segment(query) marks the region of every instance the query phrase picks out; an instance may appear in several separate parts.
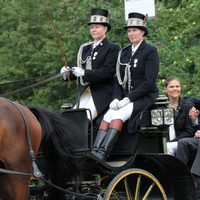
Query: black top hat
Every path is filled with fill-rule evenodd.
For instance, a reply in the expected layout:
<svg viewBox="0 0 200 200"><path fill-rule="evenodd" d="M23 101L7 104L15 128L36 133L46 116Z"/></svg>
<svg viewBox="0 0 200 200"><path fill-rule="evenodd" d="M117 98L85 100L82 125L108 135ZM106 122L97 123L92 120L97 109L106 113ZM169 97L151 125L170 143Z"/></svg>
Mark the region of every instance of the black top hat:
<svg viewBox="0 0 200 200"><path fill-rule="evenodd" d="M108 10L97 8L95 8L91 10L91 13L90 22L87 23L88 25L93 24L100 24L104 25L108 27L108 32L111 28L111 25L109 23L109 14Z"/></svg>
<svg viewBox="0 0 200 200"><path fill-rule="evenodd" d="M146 26L147 20L147 16L144 15L140 13L138 13L132 12L134 13L129 13L128 17L127 24L124 28L126 29L130 27L133 27L138 28L144 31L145 32L144 36L146 36L148 34L148 30Z"/></svg>

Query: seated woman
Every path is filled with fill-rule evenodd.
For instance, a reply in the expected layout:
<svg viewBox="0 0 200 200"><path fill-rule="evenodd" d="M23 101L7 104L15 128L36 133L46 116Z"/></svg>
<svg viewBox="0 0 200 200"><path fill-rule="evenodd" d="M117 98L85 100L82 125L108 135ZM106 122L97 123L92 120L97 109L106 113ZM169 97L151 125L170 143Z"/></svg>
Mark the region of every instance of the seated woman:
<svg viewBox="0 0 200 200"><path fill-rule="evenodd" d="M147 44L143 38L145 36L148 34L148 30L146 26L146 18L143 14L137 13L129 13L127 24L125 28L127 31L128 37L131 43L130 45L124 48L119 52L117 64L116 69L117 74L117 78L114 86L113 97L114 100L110 103L109 109L105 115L101 123L92 149L91 153L96 157L101 160L105 160L106 156L108 156L120 133L122 131L123 123L129 119L128 128L128 132L133 133L135 129L135 124L136 120L141 113L149 108L154 104L155 100L158 95L158 90L156 86L156 82L158 74L159 68L159 58L158 53L156 48L151 45Z"/></svg>
<svg viewBox="0 0 200 200"><path fill-rule="evenodd" d="M116 65L119 49L118 45L115 44L110 41L107 36L108 32L111 30L111 26L109 22L110 15L108 10L103 9L99 8L95 8L91 10L90 22L88 22L89 30L91 37L93 41L86 43L82 44L77 55L77 63L73 65L71 73L69 71L69 67L65 67L65 66L61 68L61 73L67 72L62 76L66 82L69 76L71 80L76 80L78 84L78 92L77 99L76 103L73 108L85 108L91 111L87 112L88 120L92 121L100 116L102 120L102 115L106 112L112 99L112 94L114 82Z"/></svg>
<svg viewBox="0 0 200 200"><path fill-rule="evenodd" d="M167 142L167 153L174 156L177 149L177 141L182 138L188 137L192 137L194 135L194 131L192 125L189 115L189 110L193 107L193 103L192 102L185 99L181 98L181 85L180 81L177 77L173 76L170 76L166 78L164 87L165 89L166 95L168 96L169 100L169 107L170 107L174 108L175 112L175 114L174 125L171 125L169 129L169 142Z"/></svg>

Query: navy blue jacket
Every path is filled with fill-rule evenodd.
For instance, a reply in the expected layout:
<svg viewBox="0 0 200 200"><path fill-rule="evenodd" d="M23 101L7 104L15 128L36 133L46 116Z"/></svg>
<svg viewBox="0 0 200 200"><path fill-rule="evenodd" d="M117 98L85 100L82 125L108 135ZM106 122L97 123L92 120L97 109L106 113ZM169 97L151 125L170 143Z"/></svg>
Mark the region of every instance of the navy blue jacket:
<svg viewBox="0 0 200 200"><path fill-rule="evenodd" d="M123 88L116 79L113 95L113 99L117 98L120 100L127 96L134 104L134 108L131 117L129 121L129 132L134 132L138 128L136 123L140 113L150 108L154 104L155 100L158 95L158 90L156 84L156 82L159 70L159 56L157 50L154 46L147 44L144 39L132 57L131 44L123 49L120 60L121 64L130 62L131 68L131 89L129 93L127 84L125 88ZM123 80L125 69L125 65L120 65L120 73Z"/></svg>

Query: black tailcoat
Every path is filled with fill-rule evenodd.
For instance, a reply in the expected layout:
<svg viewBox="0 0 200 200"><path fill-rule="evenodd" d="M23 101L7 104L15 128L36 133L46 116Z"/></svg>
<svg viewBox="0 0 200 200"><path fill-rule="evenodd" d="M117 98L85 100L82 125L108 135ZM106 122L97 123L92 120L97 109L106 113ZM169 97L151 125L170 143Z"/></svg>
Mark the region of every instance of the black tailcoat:
<svg viewBox="0 0 200 200"><path fill-rule="evenodd" d="M82 56L82 60L86 60L87 56L91 56L92 71L87 69L85 64L83 64L83 69L85 69L85 76L83 76L83 81L89 83L90 88L94 103L98 113L98 115L100 115L107 110L110 103L112 99L112 95L114 82L114 77L116 69L117 56L119 51L119 47L111 42L106 38L96 47L97 48L92 49L92 44L88 45L83 48ZM80 93L82 94L86 88L86 86L82 87Z"/></svg>
<svg viewBox="0 0 200 200"><path fill-rule="evenodd" d="M184 98L180 98L179 100L179 104L175 112L174 126L176 135L176 138L171 141L177 141L182 138L189 137L193 137L194 135L194 128L192 127L192 123L190 117L189 118L189 113L190 109L195 105L193 103Z"/></svg>
<svg viewBox="0 0 200 200"><path fill-rule="evenodd" d="M137 127L137 120L141 112L146 110L154 104L155 100L158 95L158 90L156 84L156 82L159 70L159 56L156 48L148 44L147 44L144 39L132 57L132 46L130 45L121 50L122 52L120 60L121 63L120 68L120 73L123 81L123 79L126 65L122 63L130 63L131 67L130 69L131 73L131 84L130 91L128 91L128 83L124 89L116 80L113 94L113 98L121 99L127 96L134 104L134 108L131 117L129 121L129 132L134 132Z"/></svg>

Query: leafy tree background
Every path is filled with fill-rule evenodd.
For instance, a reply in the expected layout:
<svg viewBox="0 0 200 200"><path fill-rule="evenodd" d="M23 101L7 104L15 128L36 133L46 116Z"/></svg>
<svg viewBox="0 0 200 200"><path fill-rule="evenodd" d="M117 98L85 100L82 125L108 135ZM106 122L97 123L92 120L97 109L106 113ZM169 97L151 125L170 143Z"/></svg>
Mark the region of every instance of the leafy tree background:
<svg viewBox="0 0 200 200"><path fill-rule="evenodd" d="M1 14L0 23L0 62L1 74L0 93L2 94L42 81L59 73L61 68L64 64L60 48L45 6L42 0L26 1L28 0L0 0L0 10ZM200 50L199 45L200 35L199 31L200 25L198 21L200 4L199 0L161 0L156 2L156 19L148 21L149 34L146 39L150 43L154 45L158 48L160 56L160 70L158 84L161 93L163 93L163 80L170 75L177 75L182 81L182 92L185 96L189 95L199 97L200 57L199 58ZM57 28L59 37L61 38L65 58L69 66L75 62L78 49L81 44L90 40L89 31L87 23L89 19L91 8L100 7L110 10L112 28L108 35L109 39L123 47L129 43L124 28L124 0L75 0L45 0L52 15L53 21ZM7 98L27 104L36 104L52 110L59 109L62 104L66 102L73 102L76 96L76 84L72 82L70 87L61 78L52 81L39 87L29 89L7 96Z"/></svg>

